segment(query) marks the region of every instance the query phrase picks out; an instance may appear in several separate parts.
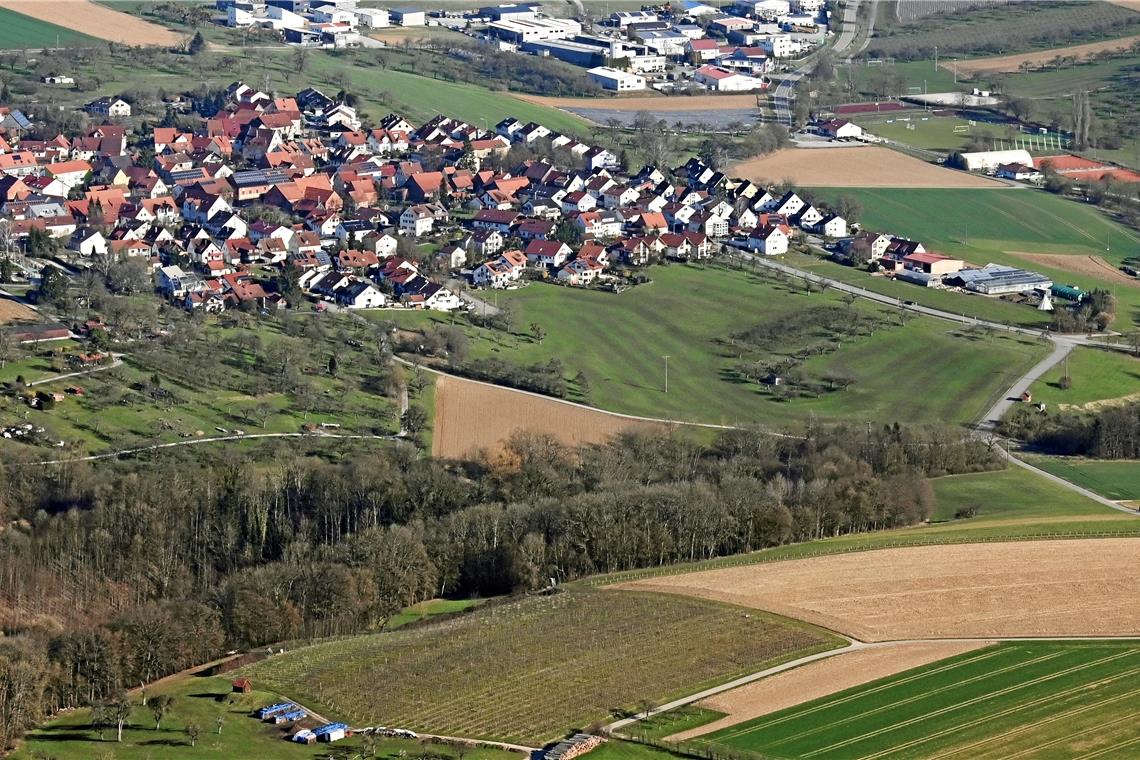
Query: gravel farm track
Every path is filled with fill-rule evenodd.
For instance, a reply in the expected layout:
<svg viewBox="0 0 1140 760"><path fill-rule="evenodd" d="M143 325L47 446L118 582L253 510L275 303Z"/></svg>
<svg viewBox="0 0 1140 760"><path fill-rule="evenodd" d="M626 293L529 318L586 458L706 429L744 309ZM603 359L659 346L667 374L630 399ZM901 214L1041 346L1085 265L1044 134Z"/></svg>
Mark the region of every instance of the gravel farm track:
<svg viewBox="0 0 1140 760"><path fill-rule="evenodd" d="M677 742L717 731L771 713L801 704L946 658L965 653L989 645L987 641L938 641L899 643L847 652L806 664L695 703L697 707L724 713L726 717L671 736L666 740Z"/></svg>
<svg viewBox="0 0 1140 760"><path fill-rule="evenodd" d="M1140 539L1105 538L992 543L898 548L712 570L618 584L618 588L690 595L761 609L809 622L867 642L955 638L1125 636L1140 636L1140 587L1129 572L1140 548Z"/></svg>
<svg viewBox="0 0 1140 760"><path fill-rule="evenodd" d="M776 183L788 177L800 186L886 188L1003 188L1003 183L980 176L938 166L887 148L870 146L817 149L785 149L766 156L746 160L733 165L730 170L731 175Z"/></svg>
<svg viewBox="0 0 1140 760"><path fill-rule="evenodd" d="M999 72L1014 73L1019 72L1023 63L1033 67L1042 66L1059 57L1081 60L1099 52L1126 50L1136 43L1140 41L1140 34L1127 37L1056 48L1051 48L1027 53L962 60L948 60L940 64L943 69L956 70L959 75L971 75L981 72ZM1116 3L1140 10L1140 4L1135 5Z"/></svg>
<svg viewBox="0 0 1140 760"><path fill-rule="evenodd" d="M156 45L163 46L178 45L182 40L182 36L163 27L88 0L0 0L0 7L43 21L106 40L134 46Z"/></svg>

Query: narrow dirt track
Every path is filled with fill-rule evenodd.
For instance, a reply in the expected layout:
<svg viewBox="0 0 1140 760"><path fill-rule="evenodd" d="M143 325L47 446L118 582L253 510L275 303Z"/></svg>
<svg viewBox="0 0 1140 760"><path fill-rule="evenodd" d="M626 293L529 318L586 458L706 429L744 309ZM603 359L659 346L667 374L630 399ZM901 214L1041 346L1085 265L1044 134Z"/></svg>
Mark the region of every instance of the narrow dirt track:
<svg viewBox="0 0 1140 760"><path fill-rule="evenodd" d="M1126 50L1140 40L1140 34L1117 39L1088 43L1027 53L957 61L946 61L939 66L947 70L956 70L960 74L973 74L981 71L1018 73L1022 64L1033 66L1040 66L1058 57L1073 57L1079 60L1086 58L1095 53L1112 50ZM1113 4L1140 10L1140 2L1117 2Z"/></svg>
<svg viewBox="0 0 1140 760"><path fill-rule="evenodd" d="M561 98L530 95L514 93L514 97L530 102L556 108L569 109L578 108L620 111L679 112L688 111L739 110L756 108L756 95L649 96L600 98Z"/></svg>

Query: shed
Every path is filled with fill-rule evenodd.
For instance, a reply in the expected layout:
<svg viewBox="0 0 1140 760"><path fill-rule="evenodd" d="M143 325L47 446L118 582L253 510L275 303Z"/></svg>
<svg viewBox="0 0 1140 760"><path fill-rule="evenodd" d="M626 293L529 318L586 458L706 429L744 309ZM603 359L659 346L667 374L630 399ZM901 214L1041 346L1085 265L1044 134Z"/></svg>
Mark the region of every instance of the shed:
<svg viewBox="0 0 1140 760"><path fill-rule="evenodd" d="M1060 298L1070 301L1081 303L1086 295L1079 287L1072 285L1053 284L1050 289L1050 293L1054 296Z"/></svg>
<svg viewBox="0 0 1140 760"><path fill-rule="evenodd" d="M232 683L232 692L237 693L250 693L252 690L252 682L247 678L242 677L234 680Z"/></svg>

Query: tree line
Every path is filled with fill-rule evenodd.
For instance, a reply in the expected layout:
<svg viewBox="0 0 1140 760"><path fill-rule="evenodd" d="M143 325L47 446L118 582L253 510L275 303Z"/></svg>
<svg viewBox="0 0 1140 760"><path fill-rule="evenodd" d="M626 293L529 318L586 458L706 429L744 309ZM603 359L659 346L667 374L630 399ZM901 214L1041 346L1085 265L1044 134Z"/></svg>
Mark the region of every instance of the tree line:
<svg viewBox="0 0 1140 760"><path fill-rule="evenodd" d="M1027 408L1019 408L1004 425L1006 434L1027 442L1035 448L1050 454L1070 456L1085 456L1103 459L1140 459L1140 404L1135 404L1105 408L1093 413L1081 412L1068 412L1051 415L1043 415Z"/></svg>
<svg viewBox="0 0 1140 760"><path fill-rule="evenodd" d="M947 428L894 427L807 428L803 437L782 438L757 430L726 430L710 445L670 432L627 432L602 445L569 448L544 435L518 434L496 453L457 463L422 458L409 446L332 462L300 457L240 458L203 464L71 463L50 468L10 465L0 472L0 545L0 620L6 637L0 645L0 743L6 746L37 720L57 709L111 700L123 690L208 659L229 647L256 647L270 642L380 629L403 606L436 596L485 596L524 592L582 576L721 556L792 542L913 524L928 518L934 500L925 476L994 468L1000 463L986 444Z"/></svg>

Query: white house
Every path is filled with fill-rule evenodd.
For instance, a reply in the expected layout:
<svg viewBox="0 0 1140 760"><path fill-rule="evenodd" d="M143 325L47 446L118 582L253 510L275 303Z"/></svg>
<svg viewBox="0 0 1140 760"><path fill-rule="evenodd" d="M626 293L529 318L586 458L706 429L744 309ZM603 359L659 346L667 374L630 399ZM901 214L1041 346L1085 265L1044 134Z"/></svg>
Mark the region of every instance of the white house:
<svg viewBox="0 0 1140 760"><path fill-rule="evenodd" d="M779 226L768 225L754 230L748 239L747 246L750 250L754 250L769 256L785 254L788 249L788 237Z"/></svg>
<svg viewBox="0 0 1140 760"><path fill-rule="evenodd" d="M536 268L557 268L569 259L573 252L567 244L556 240L542 240L536 239L530 241L525 249L525 253L529 264Z"/></svg>
<svg viewBox="0 0 1140 760"><path fill-rule="evenodd" d="M610 67L598 66L587 71L588 77L605 89L620 92L642 90L646 89L646 79L639 75Z"/></svg>
<svg viewBox="0 0 1140 760"><path fill-rule="evenodd" d="M334 295L336 302L343 307L351 309L380 308L386 304L387 296L368 281L354 281L336 291Z"/></svg>
<svg viewBox="0 0 1140 760"><path fill-rule="evenodd" d="M816 224L816 230L825 237L836 239L848 236L848 226L846 220L837 214L829 214Z"/></svg>
<svg viewBox="0 0 1140 760"><path fill-rule="evenodd" d="M95 255L105 255L108 250L107 240L100 231L87 228L77 230L73 233L68 246L69 250L88 256Z"/></svg>
<svg viewBox="0 0 1140 760"><path fill-rule="evenodd" d="M864 130L858 125L845 119L834 119L821 123L818 127L819 133L835 139L857 139L862 137Z"/></svg>
<svg viewBox="0 0 1140 760"><path fill-rule="evenodd" d="M106 96L97 99L89 103L85 106L85 110L90 114L110 118L123 118L131 116L131 108L130 104L120 98L110 96Z"/></svg>
<svg viewBox="0 0 1140 760"><path fill-rule="evenodd" d="M521 251L513 250L504 253L494 259L488 261L476 268L472 274L472 282L478 286L487 286L493 288L504 288L520 279L526 266L527 258Z"/></svg>
<svg viewBox="0 0 1140 760"><path fill-rule="evenodd" d="M721 92L738 92L760 89L765 86L763 80L737 73L721 67L710 65L706 65L695 70L694 80L711 90Z"/></svg>
<svg viewBox="0 0 1140 760"><path fill-rule="evenodd" d="M434 224L434 215L431 209L425 205L414 205L404 210L400 217L400 230L405 234L409 234L417 237L431 232Z"/></svg>

